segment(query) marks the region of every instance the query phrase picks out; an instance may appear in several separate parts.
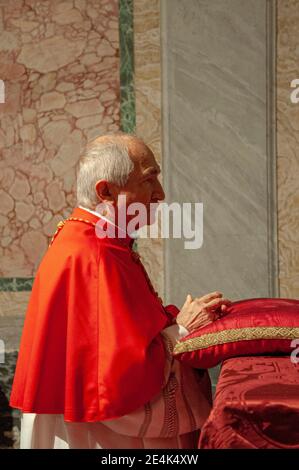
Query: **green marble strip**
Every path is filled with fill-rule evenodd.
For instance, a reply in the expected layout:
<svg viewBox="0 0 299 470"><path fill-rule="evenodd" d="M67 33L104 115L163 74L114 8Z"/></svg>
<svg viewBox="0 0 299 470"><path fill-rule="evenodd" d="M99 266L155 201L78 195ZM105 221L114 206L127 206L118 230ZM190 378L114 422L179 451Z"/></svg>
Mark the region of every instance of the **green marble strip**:
<svg viewBox="0 0 299 470"><path fill-rule="evenodd" d="M133 17L133 0L119 0L119 24L120 46L120 124L122 132L135 133L136 125L135 95L134 84L134 40ZM30 291L32 287L33 278L16 278L0 278L0 291L9 291L13 292ZM135 240L134 249L137 250L137 243Z"/></svg>
<svg viewBox="0 0 299 470"><path fill-rule="evenodd" d="M135 133L136 125L135 95L134 84L134 40L133 17L133 0L119 0L119 25L120 59L120 123L122 131L128 133Z"/></svg>
<svg viewBox="0 0 299 470"><path fill-rule="evenodd" d="M9 291L14 292L27 291L31 291L32 286L34 278L30 277L31 278L21 278L18 277L14 278L0 278L0 291Z"/></svg>

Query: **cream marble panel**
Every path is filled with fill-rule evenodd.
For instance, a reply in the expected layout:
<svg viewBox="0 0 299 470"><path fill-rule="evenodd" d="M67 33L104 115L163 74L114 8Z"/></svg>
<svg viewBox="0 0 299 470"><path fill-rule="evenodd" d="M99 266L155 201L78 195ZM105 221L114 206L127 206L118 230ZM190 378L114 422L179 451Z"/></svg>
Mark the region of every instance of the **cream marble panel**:
<svg viewBox="0 0 299 470"><path fill-rule="evenodd" d="M267 86L267 2L257 0L166 0L162 2L163 10L163 92L165 161L166 169L166 187L170 201L189 202L204 202L204 239L202 248L198 250L184 250L182 240L171 240L166 243L166 289L167 297L182 303L188 291L194 295L201 295L218 289L232 299L273 295L276 288L270 283L272 272L270 247L272 238L268 208L272 201L271 182L268 177L269 165L273 158L268 149Z"/></svg>
<svg viewBox="0 0 299 470"><path fill-rule="evenodd" d="M294 79L299 79L298 65L299 61L299 0L279 0L277 4L277 26L278 30L277 41L277 146L278 158L277 163L278 185L278 227L279 243L280 293L281 297L299 298L299 164L299 104L293 104L290 100L290 82Z"/></svg>
<svg viewBox="0 0 299 470"><path fill-rule="evenodd" d="M161 162L161 94L160 71L160 0L134 0L134 42L135 76L136 120L136 134L143 138L153 151L157 160L163 168L163 162ZM144 264L155 287L162 298L164 294L163 263L163 240L159 239L140 239L138 242L138 249L142 257Z"/></svg>

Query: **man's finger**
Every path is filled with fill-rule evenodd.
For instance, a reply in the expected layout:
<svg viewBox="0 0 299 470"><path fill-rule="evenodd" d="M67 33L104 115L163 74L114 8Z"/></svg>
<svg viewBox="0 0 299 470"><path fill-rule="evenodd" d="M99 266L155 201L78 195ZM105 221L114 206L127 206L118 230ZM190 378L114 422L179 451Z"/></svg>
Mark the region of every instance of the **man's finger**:
<svg viewBox="0 0 299 470"><path fill-rule="evenodd" d="M230 306L232 302L229 304L225 304L221 305L221 309L224 310L225 310Z"/></svg>
<svg viewBox="0 0 299 470"><path fill-rule="evenodd" d="M208 294L207 294L200 298L201 301L207 302L215 298L218 298L223 296L222 292L216 291Z"/></svg>
<svg viewBox="0 0 299 470"><path fill-rule="evenodd" d="M231 304L231 301L228 299L223 299L221 298L219 299L220 298L212 300L206 304L206 308L217 307L223 305L227 305L227 306Z"/></svg>
<svg viewBox="0 0 299 470"><path fill-rule="evenodd" d="M183 306L184 307L192 302L192 297L189 293L186 298L185 302Z"/></svg>

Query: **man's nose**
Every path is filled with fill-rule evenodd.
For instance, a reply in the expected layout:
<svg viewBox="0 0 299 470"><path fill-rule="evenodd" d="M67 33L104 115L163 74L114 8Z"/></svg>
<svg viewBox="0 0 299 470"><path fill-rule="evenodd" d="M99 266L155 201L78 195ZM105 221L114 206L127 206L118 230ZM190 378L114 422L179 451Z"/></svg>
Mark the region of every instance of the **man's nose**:
<svg viewBox="0 0 299 470"><path fill-rule="evenodd" d="M157 181L157 187L155 189L153 196L153 198L157 199L157 200L161 201L165 199L165 194L162 185L158 179Z"/></svg>

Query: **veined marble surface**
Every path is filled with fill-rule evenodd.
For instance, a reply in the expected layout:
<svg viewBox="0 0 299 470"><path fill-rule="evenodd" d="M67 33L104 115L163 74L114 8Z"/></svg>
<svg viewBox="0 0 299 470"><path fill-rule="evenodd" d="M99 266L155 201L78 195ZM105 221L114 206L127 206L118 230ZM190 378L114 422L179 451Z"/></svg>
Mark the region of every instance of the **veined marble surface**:
<svg viewBox="0 0 299 470"><path fill-rule="evenodd" d="M0 77L5 83L6 102L0 105L0 145L1 149L0 184L0 254L1 260L0 277L33 277L38 264L48 245L49 239L55 231L58 221L68 216L75 204L75 167L82 148L87 140L99 134L119 129L119 55L118 0L25 0L11 0L0 3Z"/></svg>
<svg viewBox="0 0 299 470"><path fill-rule="evenodd" d="M160 65L160 0L134 0L134 42L135 64L135 86L136 108L136 134L143 138L153 151L157 160L161 165L163 171L163 160L161 163L161 88ZM142 259L154 286L162 298L164 297L164 277L163 254L163 239L138 239L138 250L142 256Z"/></svg>
<svg viewBox="0 0 299 470"><path fill-rule="evenodd" d="M299 79L299 71L298 67L299 59L299 0L279 0L277 4L278 17L277 22L278 27L277 44L277 149L278 155L277 164L278 186L278 225L279 245L280 291L282 297L299 298L299 164L299 104L292 103L290 99L291 88L290 84L293 79Z"/></svg>
<svg viewBox="0 0 299 470"><path fill-rule="evenodd" d="M273 157L267 153L267 59L266 2L258 0L166 0L162 3L163 75L164 143L164 167L169 201L188 202L202 202L204 207L203 246L197 250L184 250L182 239L166 241L166 298L182 304L187 292L199 296L218 289L231 299L268 296L273 292L269 283L269 247L272 235L268 226L268 204L272 197L268 171L269 160Z"/></svg>

